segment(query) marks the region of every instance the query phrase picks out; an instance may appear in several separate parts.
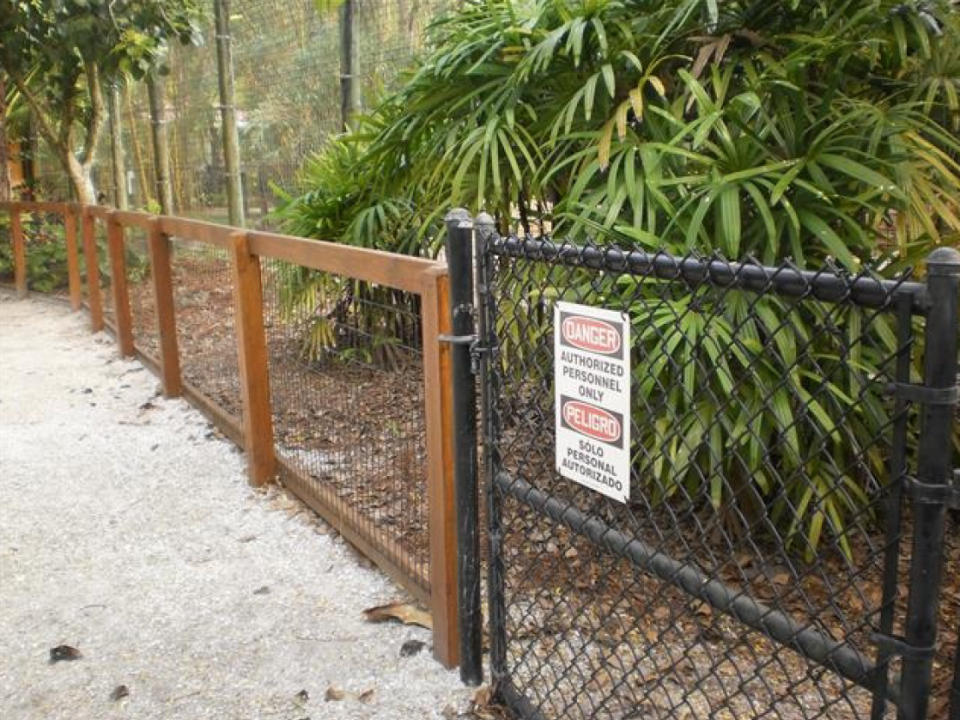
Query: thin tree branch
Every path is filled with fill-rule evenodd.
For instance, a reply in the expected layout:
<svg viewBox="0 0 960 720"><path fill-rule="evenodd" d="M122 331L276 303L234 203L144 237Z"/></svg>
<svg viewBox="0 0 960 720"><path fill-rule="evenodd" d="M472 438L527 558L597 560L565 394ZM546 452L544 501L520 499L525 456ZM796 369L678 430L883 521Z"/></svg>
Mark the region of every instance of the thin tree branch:
<svg viewBox="0 0 960 720"><path fill-rule="evenodd" d="M26 100L38 122L39 128L41 132L54 149L58 151L62 151L66 149L61 143L58 137L59 133L55 132L48 120L46 115L47 109L43 107L42 103L29 88L26 82L18 75L8 71L9 75Z"/></svg>
<svg viewBox="0 0 960 720"><path fill-rule="evenodd" d="M80 159L81 163L85 168L90 166L93 161L97 143L104 116L104 100L100 80L99 66L94 62L88 60L85 64L85 72L91 105L91 115L86 130L83 152Z"/></svg>

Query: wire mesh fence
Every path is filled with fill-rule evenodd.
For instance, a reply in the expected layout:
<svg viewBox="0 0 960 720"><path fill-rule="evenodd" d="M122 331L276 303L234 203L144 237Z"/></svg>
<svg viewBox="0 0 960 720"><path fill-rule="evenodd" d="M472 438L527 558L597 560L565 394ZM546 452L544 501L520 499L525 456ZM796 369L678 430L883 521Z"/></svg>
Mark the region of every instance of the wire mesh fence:
<svg viewBox="0 0 960 720"><path fill-rule="evenodd" d="M159 355L159 337L154 290L149 253L148 234L143 228L130 227L125 229L124 253L127 288L130 304L133 334L136 349L150 357L156 359Z"/></svg>
<svg viewBox="0 0 960 720"><path fill-rule="evenodd" d="M38 211L21 215L23 236L25 245L27 269L27 287L31 290L59 295L65 295L67 287L67 257L63 214L56 212Z"/></svg>
<svg viewBox="0 0 960 720"><path fill-rule="evenodd" d="M917 316L923 286L905 278L884 282L865 272L856 279L829 267L818 273L635 252L497 238L488 247L484 304L494 355L487 380L493 411L486 425L490 488L492 670L501 695L520 716L534 718L755 718L863 720L893 717L901 701L899 677L915 659L894 640L903 636L915 524L907 494L917 461L918 408L887 389L918 382L924 324ZM601 352L571 371L592 381L630 385L629 490L623 504L568 479L571 465L600 484L613 478L595 447L612 441L555 395L556 301L605 307L630 319L629 375L618 379ZM948 571L938 610L942 630L932 657L931 717L946 717L957 638L958 576ZM559 425L578 422L585 428L580 445L557 455L554 438ZM958 560L960 528L954 515L948 521L944 551L947 564Z"/></svg>
<svg viewBox="0 0 960 720"><path fill-rule="evenodd" d="M235 425L239 426L242 413L234 306L232 261L226 250L213 245L176 237L173 241L172 267L174 302L182 378L232 418Z"/></svg>
<svg viewBox="0 0 960 720"><path fill-rule="evenodd" d="M308 482L307 490L401 569L412 589L428 589L429 554L427 516L425 422L420 302L417 296L271 259L263 264L264 307L275 439L277 456Z"/></svg>

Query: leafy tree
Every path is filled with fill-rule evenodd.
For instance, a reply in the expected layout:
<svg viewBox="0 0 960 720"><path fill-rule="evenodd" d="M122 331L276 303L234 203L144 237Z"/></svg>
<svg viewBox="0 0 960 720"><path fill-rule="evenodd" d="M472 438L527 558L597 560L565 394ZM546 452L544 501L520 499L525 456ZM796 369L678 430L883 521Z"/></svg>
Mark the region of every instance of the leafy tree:
<svg viewBox="0 0 960 720"><path fill-rule="evenodd" d="M29 106L44 139L61 162L80 201L93 204L96 197L91 174L99 135L104 122L105 108L102 86L128 76L139 79L149 72L161 55L167 41L175 38L187 44L197 36L198 0L0 0L0 64L22 99Z"/></svg>
<svg viewBox="0 0 960 720"><path fill-rule="evenodd" d="M893 274L941 244L960 244L960 8L946 0L528 0L494 0L465 4L433 26L433 48L402 88L302 169L303 194L286 199L284 218L291 232L414 254L435 251L442 213L455 203L494 213L505 231L518 222L529 234L550 227L557 238L637 245L678 255L701 253L818 266L829 261L855 273L868 266ZM887 374L897 341L886 319L849 307L808 302L798 307L780 299L734 291L683 293L668 298L654 285L572 274L558 295L629 306L637 338L635 412L643 418L636 447L663 448L653 464L636 468L651 498L664 504L697 497L726 522L754 525L762 508L780 535L809 557L825 542L850 556L850 530L867 521L886 459L876 444L886 433L887 414L875 380ZM539 366L521 353L540 347L550 313L529 313L531 297L501 298L504 373Z"/></svg>

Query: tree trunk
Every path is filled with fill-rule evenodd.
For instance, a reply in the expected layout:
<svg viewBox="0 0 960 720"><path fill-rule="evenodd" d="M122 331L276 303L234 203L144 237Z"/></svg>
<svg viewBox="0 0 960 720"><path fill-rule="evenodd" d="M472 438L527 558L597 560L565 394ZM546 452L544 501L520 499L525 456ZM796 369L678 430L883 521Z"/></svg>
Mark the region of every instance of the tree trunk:
<svg viewBox="0 0 960 720"><path fill-rule="evenodd" d="M0 73L0 201L9 201L11 197L10 174L6 127L6 87L4 75Z"/></svg>
<svg viewBox="0 0 960 720"><path fill-rule="evenodd" d="M97 198L92 176L92 164L84 164L67 148L65 156L61 156L61 160L64 165L74 191L77 202L90 205L97 204Z"/></svg>

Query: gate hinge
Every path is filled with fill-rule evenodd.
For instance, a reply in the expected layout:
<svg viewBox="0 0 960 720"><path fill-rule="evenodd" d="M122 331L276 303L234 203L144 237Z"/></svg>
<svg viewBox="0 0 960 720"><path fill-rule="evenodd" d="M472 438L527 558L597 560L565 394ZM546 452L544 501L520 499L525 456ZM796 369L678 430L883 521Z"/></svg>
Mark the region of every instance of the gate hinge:
<svg viewBox="0 0 960 720"><path fill-rule="evenodd" d="M908 402L927 405L945 405L949 406L956 405L960 396L960 388L956 385L944 388L932 388L920 385L908 383L890 383L887 387L887 391L898 398Z"/></svg>
<svg viewBox="0 0 960 720"><path fill-rule="evenodd" d="M952 472L952 479L944 483L929 483L912 476L905 476L905 489L913 501L917 503L931 505L944 505L951 509L960 510L960 469Z"/></svg>
<svg viewBox="0 0 960 720"><path fill-rule="evenodd" d="M889 655L915 659L923 659L932 657L935 653L935 646L923 647L919 647L910 643L904 637L874 632L870 636L873 643L878 647L886 651Z"/></svg>
<svg viewBox="0 0 960 720"><path fill-rule="evenodd" d="M441 334L438 338L440 342L445 342L454 345L468 345L471 358L471 370L474 375L478 374L480 369L480 364L484 355L493 351L495 347L482 344L478 335L474 334L466 335L451 335Z"/></svg>

